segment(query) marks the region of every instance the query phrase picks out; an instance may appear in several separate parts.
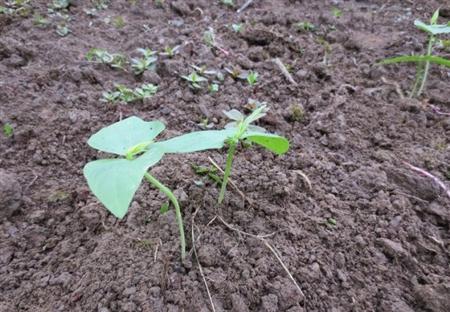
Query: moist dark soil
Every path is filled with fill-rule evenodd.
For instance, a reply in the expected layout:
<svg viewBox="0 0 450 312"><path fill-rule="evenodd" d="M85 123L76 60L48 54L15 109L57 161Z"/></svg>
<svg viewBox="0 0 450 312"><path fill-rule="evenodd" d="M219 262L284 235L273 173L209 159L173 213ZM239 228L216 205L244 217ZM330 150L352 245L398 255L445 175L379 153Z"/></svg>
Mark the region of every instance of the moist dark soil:
<svg viewBox="0 0 450 312"><path fill-rule="evenodd" d="M0 135L0 311L212 311L200 269L201 264L216 311L397 311L450 311L450 199L436 182L412 169L406 163L425 170L450 186L450 115L450 77L448 69L432 66L425 92L418 100L403 98L414 81L415 69L412 65L378 66L376 62L388 56L424 52L427 36L412 25L416 18L426 21L440 5L444 23L450 18L448 2L426 0L320 1L256 0L240 14L235 12L245 1L236 0L234 9L215 1L115 1L91 14L95 2L74 0L65 13L69 19L48 15L48 1L31 1L29 14L0 14L0 124L13 126L13 136ZM249 113L249 99L268 103L271 112L258 125L290 138L291 150L279 158L259 148L239 148L231 178L245 198L230 186L223 205L217 206L218 187L207 178L196 175L190 165L211 166L208 156L224 167L226 150L167 157L150 171L178 194L183 212L190 253L183 263L180 259L178 231L173 210L161 215L160 208L167 198L148 185L141 186L124 220L115 219L91 194L81 171L84 165L100 156L86 144L88 137L101 128L133 114L145 120L161 120L168 126L164 138L200 129L205 118L213 129L221 129L228 122L221 111L235 108ZM159 56L155 71L148 71L142 76L86 61L85 54L94 47L136 58L138 47L162 51L165 46L182 45L174 58ZM180 76L191 73L190 64L224 72L227 67L258 72L258 83L253 87L226 74L215 94L205 89L194 92ZM103 93L119 83L133 88L148 82L160 86L152 98L129 104L100 102ZM229 229L220 218L236 229L257 235L274 233L265 240L274 248L301 288L303 296L264 242ZM217 44L229 54L204 44L203 34L210 27L215 31ZM288 82L272 59L278 58L285 64L296 84ZM317 26L314 31L299 31L297 23L307 21ZM50 25L39 27L35 22L35 13L49 18ZM191 227L195 232L198 257L192 254ZM64 22L70 31L65 37L55 32ZM242 32L233 32L231 24L243 24ZM449 57L449 52L440 49L438 54Z"/></svg>

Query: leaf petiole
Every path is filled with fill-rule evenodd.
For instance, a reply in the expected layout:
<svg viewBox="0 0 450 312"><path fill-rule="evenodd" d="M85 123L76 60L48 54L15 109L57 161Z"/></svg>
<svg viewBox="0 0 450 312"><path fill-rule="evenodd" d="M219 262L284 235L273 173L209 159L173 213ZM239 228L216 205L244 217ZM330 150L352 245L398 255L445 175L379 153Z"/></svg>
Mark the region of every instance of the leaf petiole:
<svg viewBox="0 0 450 312"><path fill-rule="evenodd" d="M148 182L154 186L166 195L175 207L175 212L180 234L181 254L182 259L184 259L186 255L186 246L182 216L180 207L177 200L175 196L169 188L164 185L154 177L147 172L144 175Z"/></svg>

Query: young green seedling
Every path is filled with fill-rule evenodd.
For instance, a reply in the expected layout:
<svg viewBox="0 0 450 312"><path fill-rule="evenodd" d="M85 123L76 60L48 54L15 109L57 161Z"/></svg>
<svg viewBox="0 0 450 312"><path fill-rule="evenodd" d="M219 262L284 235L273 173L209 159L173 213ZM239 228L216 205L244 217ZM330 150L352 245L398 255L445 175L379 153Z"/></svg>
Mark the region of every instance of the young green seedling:
<svg viewBox="0 0 450 312"><path fill-rule="evenodd" d="M241 33L243 29L243 24L241 23L239 24L233 24L231 25L231 29L236 33Z"/></svg>
<svg viewBox="0 0 450 312"><path fill-rule="evenodd" d="M207 79L206 78L201 76L194 71L190 75L186 76L180 76L184 79L190 83L190 87L195 90L197 89L201 89L202 87L201 85L202 83L207 81Z"/></svg>
<svg viewBox="0 0 450 312"><path fill-rule="evenodd" d="M252 125L253 122L265 116L268 110L266 105L261 105L254 110L249 116L245 117L242 113L237 110L233 109L224 114L233 121L226 125L226 129L234 131L232 135L227 141L228 145L228 152L226 162L226 166L218 200L219 205L223 201L228 181L231 171L234 155L239 142L243 140L252 143L258 144L279 155L286 153L289 148L289 143L286 138L273 134L267 133L265 129L257 126Z"/></svg>
<svg viewBox="0 0 450 312"><path fill-rule="evenodd" d="M296 28L301 32L311 32L316 30L316 26L313 24L309 22L305 21L306 22L300 22L296 24Z"/></svg>
<svg viewBox="0 0 450 312"><path fill-rule="evenodd" d="M167 196L174 206L180 234L181 255L184 259L186 252L186 247L181 210L178 202L172 191L147 171L161 160L165 153L188 153L211 149L218 149L223 147L226 140L233 132L229 130L214 130L194 132L159 142L153 141L165 128L164 124L159 121L146 122L137 117L130 117L102 129L89 138L88 143L91 147L100 151L117 155L119 158L104 159L92 161L85 165L83 172L90 189L103 205L115 216L120 219L124 217L143 178Z"/></svg>
<svg viewBox="0 0 450 312"><path fill-rule="evenodd" d="M107 92L103 92L101 101L113 103L119 101L127 103L133 102L138 100L142 100L150 97L157 93L158 87L152 84L145 84L140 87L135 88L134 90L127 87L123 85L118 84L115 86L116 90L115 91Z"/></svg>
<svg viewBox="0 0 450 312"><path fill-rule="evenodd" d="M90 62L93 62L107 64L113 68L119 68L124 70L124 66L126 65L127 61L125 56L121 54L112 54L107 51L103 49L95 48L91 48L86 55L86 59Z"/></svg>
<svg viewBox="0 0 450 312"><path fill-rule="evenodd" d="M428 34L428 42L426 54L422 55L401 56L385 59L378 64L391 64L409 62L416 63L416 79L409 97L414 98L420 96L424 89L428 76L431 62L432 63L450 68L450 60L442 57L432 55L433 53L433 47L439 42L436 36L442 34L450 34L450 23L446 24L436 24L439 17L439 9L437 9L430 20L430 24L426 24L418 20L414 22L415 26Z"/></svg>
<svg viewBox="0 0 450 312"><path fill-rule="evenodd" d="M8 136L8 138L12 136L14 131L13 126L12 128L11 124L7 123L3 125L3 133L7 138Z"/></svg>
<svg viewBox="0 0 450 312"><path fill-rule="evenodd" d="M161 55L166 56L170 58L174 57L179 51L179 50L181 47L180 45L176 45L178 46L170 47L168 46L164 48L164 52L158 53Z"/></svg>
<svg viewBox="0 0 450 312"><path fill-rule="evenodd" d="M226 6L230 7L234 7L234 0L220 0L221 3Z"/></svg>
<svg viewBox="0 0 450 312"><path fill-rule="evenodd" d="M138 51L142 54L142 58L137 59L133 58L131 61L133 70L136 75L140 75L141 74L145 71L151 69L152 71L155 67L155 63L156 65L157 58L156 53L158 52L148 49L138 49Z"/></svg>
<svg viewBox="0 0 450 312"><path fill-rule="evenodd" d="M248 83L252 86L256 84L258 80L258 73L251 71L247 74L247 75L246 79Z"/></svg>

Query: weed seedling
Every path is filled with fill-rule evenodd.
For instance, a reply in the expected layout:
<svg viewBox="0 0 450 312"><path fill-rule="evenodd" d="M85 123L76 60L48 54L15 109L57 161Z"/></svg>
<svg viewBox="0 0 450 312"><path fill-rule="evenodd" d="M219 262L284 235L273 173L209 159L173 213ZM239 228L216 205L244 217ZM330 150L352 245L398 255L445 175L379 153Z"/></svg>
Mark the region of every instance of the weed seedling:
<svg viewBox="0 0 450 312"><path fill-rule="evenodd" d="M273 134L267 133L265 129L251 124L264 116L268 110L266 105L261 105L254 110L249 116L245 117L242 113L237 110L233 109L224 113L227 117L233 121L226 125L226 129L231 129L233 132L232 136L227 140L228 150L225 169L218 200L219 205L223 201L228 181L231 171L234 155L239 142L243 140L249 143L256 143L277 154L278 155L284 154L289 148L289 143L286 138Z"/></svg>
<svg viewBox="0 0 450 312"><path fill-rule="evenodd" d="M133 70L136 75L140 75L145 72L143 71L150 70L154 70L156 64L157 58L156 53L158 52L148 49L143 49L141 48L137 50L142 54L142 58L137 59L133 58L131 61Z"/></svg>
<svg viewBox="0 0 450 312"><path fill-rule="evenodd" d="M160 55L166 56L170 58L174 57L179 51L179 50L181 46L180 45L176 45L178 46L170 47L169 46L164 48L164 52L161 52Z"/></svg>
<svg viewBox="0 0 450 312"><path fill-rule="evenodd" d="M114 103L119 101L121 102L128 103L148 98L157 93L158 87L152 84L145 84L140 87L135 88L134 90L127 87L123 85L117 84L116 86L116 90L109 92L104 92L102 95L103 97L101 101L110 103Z"/></svg>
<svg viewBox="0 0 450 312"><path fill-rule="evenodd" d="M125 27L126 23L124 18L122 17L124 16L118 16L114 17L112 22L114 27L118 29L120 29L124 27Z"/></svg>
<svg viewBox="0 0 450 312"><path fill-rule="evenodd" d="M106 64L113 68L118 68L124 70L125 70L125 66L127 62L127 60L125 56L121 54L112 54L103 49L95 48L91 48L86 55L86 59L91 62L101 63Z"/></svg>
<svg viewBox="0 0 450 312"><path fill-rule="evenodd" d="M313 24L309 22L305 21L306 22L300 22L296 24L296 27L298 31L303 32L312 32L316 30L316 26Z"/></svg>
<svg viewBox="0 0 450 312"><path fill-rule="evenodd" d="M3 133L6 137L10 137L12 136L14 131L12 126L8 123L7 123L5 124L4 124L2 128L3 128Z"/></svg>
<svg viewBox="0 0 450 312"><path fill-rule="evenodd" d="M239 24L233 24L231 25L231 29L236 33L241 33L243 29L243 24L241 23Z"/></svg>
<svg viewBox="0 0 450 312"><path fill-rule="evenodd" d="M189 85L192 89L197 90L202 88L201 84L204 82L208 81L207 80L206 78L201 76L194 71L190 75L186 76L180 76L184 79L189 82Z"/></svg>
<svg viewBox="0 0 450 312"><path fill-rule="evenodd" d="M70 5L70 0L53 0L51 8L54 10L62 10L67 9Z"/></svg>
<svg viewBox="0 0 450 312"><path fill-rule="evenodd" d="M44 28L48 26L50 23L50 21L46 18L43 16L37 13L36 13L33 18L33 24L38 27L40 28Z"/></svg>
<svg viewBox="0 0 450 312"><path fill-rule="evenodd" d="M220 0L221 4L222 4L229 7L234 7L235 3L234 5L234 0Z"/></svg>
<svg viewBox="0 0 450 312"><path fill-rule="evenodd" d="M251 71L247 74L247 75L246 79L250 86L254 86L257 83L258 79L258 73Z"/></svg>
<svg viewBox="0 0 450 312"><path fill-rule="evenodd" d="M215 93L219 91L219 85L215 83L213 83L209 85L208 88L209 92L211 93Z"/></svg>
<svg viewBox="0 0 450 312"><path fill-rule="evenodd" d="M342 15L342 10L338 9L340 8L335 7L334 6L331 10L332 15L336 18L340 18Z"/></svg>
<svg viewBox="0 0 450 312"><path fill-rule="evenodd" d="M234 68L225 68L225 70L232 78L236 80L237 79L246 80L248 75L248 74L242 71L238 68L236 67L232 67Z"/></svg>
<svg viewBox="0 0 450 312"><path fill-rule="evenodd" d="M67 26L66 24L58 24L56 28L56 32L59 36L64 37L68 35L71 31L70 30Z"/></svg>
<svg viewBox="0 0 450 312"><path fill-rule="evenodd" d="M437 21L439 17L439 9L434 12L429 25L417 20L414 22L415 26L428 34L428 42L426 54L422 55L400 56L386 59L380 62L380 64L392 64L408 62L416 63L416 79L409 97L412 98L419 97L423 92L428 76L431 63L436 64L450 68L450 60L448 59L433 55L433 48L438 42L437 35L450 33L450 23L441 25L437 24Z"/></svg>

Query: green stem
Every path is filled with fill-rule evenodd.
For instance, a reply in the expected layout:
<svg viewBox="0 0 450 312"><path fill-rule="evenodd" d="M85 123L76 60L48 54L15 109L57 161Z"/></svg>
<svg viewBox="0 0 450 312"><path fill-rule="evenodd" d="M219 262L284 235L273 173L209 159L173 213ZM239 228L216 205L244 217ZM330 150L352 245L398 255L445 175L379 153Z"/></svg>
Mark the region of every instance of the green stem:
<svg viewBox="0 0 450 312"><path fill-rule="evenodd" d="M226 163L226 166L223 179L219 196L218 201L219 204L221 204L224 198L225 192L226 192L226 188L231 171L232 164L237 145L237 141L232 141L229 146Z"/></svg>
<svg viewBox="0 0 450 312"><path fill-rule="evenodd" d="M423 77L421 84L418 91L417 96L420 96L424 88L427 78L429 71L430 65L430 61L426 61L425 66ZM431 34L429 41L427 49L427 56L431 56L432 52L433 44L434 46L435 37L432 35Z"/></svg>
<svg viewBox="0 0 450 312"><path fill-rule="evenodd" d="M154 186L161 191L167 196L174 206L175 207L176 217L179 228L180 235L181 253L181 258L184 259L186 254L186 245L184 231L183 221L180 207L176 198L172 191L160 182L154 177L148 173L145 173L144 177Z"/></svg>

